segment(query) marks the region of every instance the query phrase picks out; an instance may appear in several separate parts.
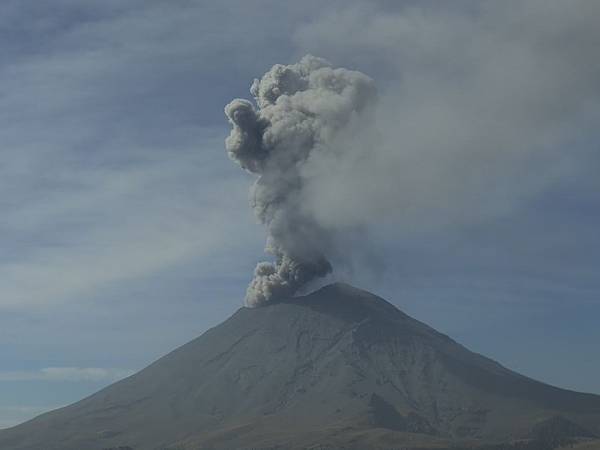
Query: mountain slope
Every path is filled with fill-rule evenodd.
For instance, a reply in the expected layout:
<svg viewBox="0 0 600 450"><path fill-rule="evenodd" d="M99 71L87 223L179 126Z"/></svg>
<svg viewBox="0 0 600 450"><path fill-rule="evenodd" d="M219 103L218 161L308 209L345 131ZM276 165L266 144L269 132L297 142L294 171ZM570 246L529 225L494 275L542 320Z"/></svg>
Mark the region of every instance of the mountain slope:
<svg viewBox="0 0 600 450"><path fill-rule="evenodd" d="M392 305L372 294L341 284L333 284L307 296L255 309L241 308L228 320L137 373L79 402L0 433L0 450L98 449L129 445L134 450L172 448L240 448L276 446L295 448L326 444L339 447L384 447L442 445L457 441L470 442L526 438L557 423L567 432L590 436L600 435L600 397L563 390L523 377L480 355L474 354L444 335L402 313Z"/></svg>

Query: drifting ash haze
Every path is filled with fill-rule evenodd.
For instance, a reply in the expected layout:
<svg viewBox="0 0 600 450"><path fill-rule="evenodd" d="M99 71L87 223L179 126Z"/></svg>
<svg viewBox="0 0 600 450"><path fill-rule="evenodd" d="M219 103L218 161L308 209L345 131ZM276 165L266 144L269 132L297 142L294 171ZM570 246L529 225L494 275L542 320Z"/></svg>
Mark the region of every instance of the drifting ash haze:
<svg viewBox="0 0 600 450"><path fill-rule="evenodd" d="M365 9L349 9L342 14L327 15L301 29L296 36L303 48L323 51L357 67L385 68L390 74L375 91L374 81L362 73L333 67L323 59L307 56L295 65L276 65L251 87L257 106L245 100L234 100L225 109L233 128L225 145L232 159L259 177L252 190L252 203L258 219L268 231L267 251L275 256L275 263L259 263L247 295L247 304L252 306L294 294L304 284L346 264L352 265L357 254L373 250L364 238L366 230L388 242L413 235L470 226L516 213L535 198L562 181L593 184L589 169L598 165L598 154L587 145L597 134L595 124L600 116L600 69L596 55L600 37L596 22L598 3L536 2L512 3L512 9L499 2L483 6L475 18L409 9L397 14L384 15ZM373 264L358 264L361 271Z"/></svg>
<svg viewBox="0 0 600 450"><path fill-rule="evenodd" d="M565 181L589 189L599 186L593 168L599 166L598 151L588 144L597 140L597 124L600 117L600 86L598 2L484 2L472 11L433 11L409 7L394 13L365 5L325 14L297 30L294 37L302 49L325 54L352 67L370 67L378 78L376 95L373 80L359 72L333 67L324 60L309 56L290 66L276 65L251 87L257 104L235 99L225 109L233 128L226 145L231 158L243 168L259 176L251 195L255 213L268 232L267 251L275 256L275 263L260 263L248 291L247 304L254 306L293 294L306 283L343 267L365 272L374 264L355 261L361 253L375 251L367 236L386 244L428 233L445 233L516 215L533 200Z"/></svg>
<svg viewBox="0 0 600 450"><path fill-rule="evenodd" d="M255 80L251 89L257 104L257 109L248 100L236 99L226 106L225 112L233 128L225 144L231 158L243 168L260 176L252 188L252 205L259 221L268 228L267 251L275 256L275 263L263 262L257 265L254 278L247 290L246 302L248 306L256 306L277 298L289 297L305 284L317 277L323 277L333 270L326 251L333 243L331 231L319 224L303 204L303 191L309 180L303 175L303 167L315 153L335 152L334 139L348 127L361 123L360 115L376 98L373 81L363 73L332 67L327 61L308 55L295 65L276 65L259 80Z"/></svg>

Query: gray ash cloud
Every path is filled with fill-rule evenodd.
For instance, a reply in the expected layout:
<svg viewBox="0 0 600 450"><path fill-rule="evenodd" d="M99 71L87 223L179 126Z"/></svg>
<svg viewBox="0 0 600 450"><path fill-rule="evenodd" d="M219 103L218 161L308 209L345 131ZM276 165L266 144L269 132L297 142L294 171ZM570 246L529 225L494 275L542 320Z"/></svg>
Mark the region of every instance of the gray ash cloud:
<svg viewBox="0 0 600 450"><path fill-rule="evenodd" d="M233 128L225 143L230 158L244 169L259 176L251 190L251 204L259 221L266 227L268 235L266 251L274 256L274 262L259 262L247 291L246 302L247 306L257 306L275 299L291 296L313 279L325 276L333 270L327 253L333 244L333 232L319 223L303 202L304 192L312 180L305 172L306 165L313 155L340 151L334 143L340 134L361 123L363 112L377 99L373 80L360 72L334 67L324 59L308 55L293 65L274 65L260 80L255 80L250 90L257 104L241 99L235 99L226 106L225 112Z"/></svg>

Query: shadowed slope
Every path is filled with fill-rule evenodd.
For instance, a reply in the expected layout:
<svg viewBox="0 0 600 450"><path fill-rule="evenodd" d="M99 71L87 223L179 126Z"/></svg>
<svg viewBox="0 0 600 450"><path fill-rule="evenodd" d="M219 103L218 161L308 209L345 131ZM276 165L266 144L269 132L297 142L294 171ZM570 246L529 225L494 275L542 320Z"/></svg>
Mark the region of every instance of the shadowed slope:
<svg viewBox="0 0 600 450"><path fill-rule="evenodd" d="M164 357L142 371L68 407L41 416L25 424L0 433L0 448L17 450L98 449L128 445L136 450L161 448L178 445L184 448L217 447L233 448L281 445L292 448L328 443L336 446L389 447L407 444L415 446L447 443L455 439L489 440L531 436L546 421L560 416L565 430L580 430L588 435L600 434L600 397L558 389L518 375L491 360L471 352L444 335L402 313L392 305L373 295L344 284L333 284L307 296L254 309L242 308L225 322Z"/></svg>

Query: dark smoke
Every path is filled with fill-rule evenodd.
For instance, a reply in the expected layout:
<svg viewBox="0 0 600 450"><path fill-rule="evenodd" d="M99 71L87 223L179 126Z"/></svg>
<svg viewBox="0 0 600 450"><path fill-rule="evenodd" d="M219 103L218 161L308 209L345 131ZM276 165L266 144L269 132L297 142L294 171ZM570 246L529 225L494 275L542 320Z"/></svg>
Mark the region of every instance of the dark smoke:
<svg viewBox="0 0 600 450"><path fill-rule="evenodd" d="M274 299L291 296L306 283L331 272L332 267L326 253L332 238L331 232L319 225L307 208L303 207L302 194L309 181L302 173L302 168L313 154L331 151L333 141L341 132L360 120L360 114L375 100L375 88L372 80L362 73L341 68L334 68L325 60L307 55L298 64L273 66L263 77L252 84L251 92L256 101L256 107L248 100L236 99L226 106L225 112L233 128L225 144L230 157L244 169L259 176L252 189L252 206L259 221L266 226L268 234L266 251L275 257L275 262L261 262L256 267L254 277L247 290L246 302L247 306L257 306Z"/></svg>

